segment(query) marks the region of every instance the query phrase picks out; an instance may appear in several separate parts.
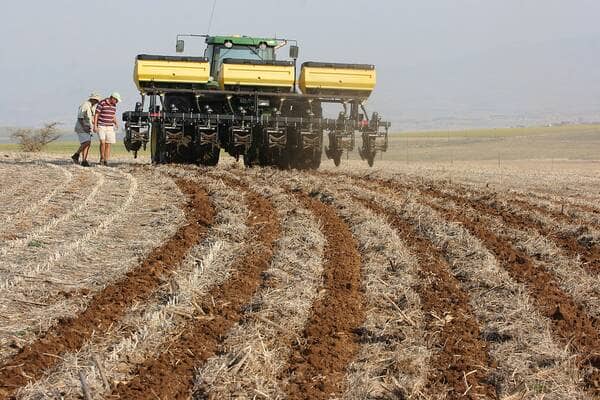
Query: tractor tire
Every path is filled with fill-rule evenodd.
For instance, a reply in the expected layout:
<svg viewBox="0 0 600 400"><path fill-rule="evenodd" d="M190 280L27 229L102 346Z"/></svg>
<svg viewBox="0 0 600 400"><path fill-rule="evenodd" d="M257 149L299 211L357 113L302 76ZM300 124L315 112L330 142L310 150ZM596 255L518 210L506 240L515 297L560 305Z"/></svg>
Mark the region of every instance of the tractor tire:
<svg viewBox="0 0 600 400"><path fill-rule="evenodd" d="M312 157L311 164L310 168L315 170L319 168L321 163L322 157L322 156L321 152L317 153L313 153Z"/></svg>
<svg viewBox="0 0 600 400"><path fill-rule="evenodd" d="M336 152L333 156L334 165L337 167L339 167L341 163L342 152Z"/></svg>
<svg viewBox="0 0 600 400"><path fill-rule="evenodd" d="M150 142L151 158L152 163L157 164L172 163L172 157L168 152L165 144L163 135L164 135L161 124L157 123L152 125L151 138Z"/></svg>
<svg viewBox="0 0 600 400"><path fill-rule="evenodd" d="M373 153L370 153L366 156L367 162L369 166L369 167L373 167L374 163L375 156L375 152L371 152Z"/></svg>
<svg viewBox="0 0 600 400"><path fill-rule="evenodd" d="M209 166L215 166L218 164L220 156L220 148L209 146L205 146L208 148L201 148L200 153L198 160L198 165Z"/></svg>
<svg viewBox="0 0 600 400"><path fill-rule="evenodd" d="M156 124L153 124L152 127L150 144L150 148L151 162L155 164L160 164L162 161L161 152L162 154L161 147L161 142L160 138L161 132L160 125Z"/></svg>

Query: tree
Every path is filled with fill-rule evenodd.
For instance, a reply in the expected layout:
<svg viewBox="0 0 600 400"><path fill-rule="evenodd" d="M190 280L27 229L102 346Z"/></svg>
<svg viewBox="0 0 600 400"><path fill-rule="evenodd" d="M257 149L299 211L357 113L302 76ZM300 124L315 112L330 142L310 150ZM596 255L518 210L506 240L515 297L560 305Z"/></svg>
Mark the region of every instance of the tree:
<svg viewBox="0 0 600 400"><path fill-rule="evenodd" d="M15 131L10 135L16 141L24 152L39 152L48 144L59 139L61 135L58 132L59 122L52 122L48 123L45 123L43 127L35 129L29 128L22 128Z"/></svg>

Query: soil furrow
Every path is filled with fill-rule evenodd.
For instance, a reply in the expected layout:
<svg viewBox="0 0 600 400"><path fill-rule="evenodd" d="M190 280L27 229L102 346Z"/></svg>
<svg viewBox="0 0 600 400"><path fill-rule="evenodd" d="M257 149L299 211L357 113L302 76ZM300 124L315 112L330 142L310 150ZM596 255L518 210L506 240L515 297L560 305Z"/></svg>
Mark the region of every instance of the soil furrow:
<svg viewBox="0 0 600 400"><path fill-rule="evenodd" d="M488 352L495 362L490 381L495 386L499 398L511 398L518 395L522 398L530 398L527 394L535 393L549 399L585 399L590 397L580 387L581 380L571 352L565 349L564 345L552 338L549 320L538 312L524 285L516 282L498 263L494 255L488 250L460 224L445 220L437 212L422 204L417 193L411 192L398 196L386 189L374 191L359 187L349 180L347 190L356 196L374 201L393 214L401 211L419 224L420 230L443 254L462 289L469 293L471 306L482 330L482 338L488 345Z"/></svg>
<svg viewBox="0 0 600 400"><path fill-rule="evenodd" d="M550 238L569 256L580 259L583 268L590 273L595 275L600 274L600 246L592 240L580 240L579 236L586 233L587 229L583 226L575 232L557 232L546 225L541 221L510 208L507 204L497 201L495 193L485 193L471 188L472 194L461 186L452 186L452 188L461 194L456 194L436 188L434 181L428 180L412 185L398 182L397 180L381 179L369 177L365 179L387 186L392 185L395 189L410 190L417 188L421 193L440 198L451 199L461 206L469 206L483 213L499 217L507 224L518 229L524 230L535 229L542 235ZM509 201L519 205L527 212L539 212L552 218L571 224L576 223L573 219L566 215L517 199L513 199ZM355 176L348 175L354 179L359 179Z"/></svg>
<svg viewBox="0 0 600 400"><path fill-rule="evenodd" d="M303 343L294 345L287 367L282 375L282 379L290 378L285 390L289 399L323 399L340 396L344 389L346 372L348 365L358 352L360 339L358 329L365 320L364 297L361 286L362 282L361 261L356 242L349 228L337 215L333 208L300 192L295 192L303 205L310 210L321 223L323 233L327 241L324 254L325 262L323 267L324 295L313 304L309 319L302 335Z"/></svg>
<svg viewBox="0 0 600 400"><path fill-rule="evenodd" d="M600 316L600 276L587 273L578 257L570 257L554 242L550 238L540 235L534 230L520 230L504 223L500 217L486 214L467 206L460 206L448 199L432 198L426 199L444 207L460 208L466 217L476 219L478 223L485 226L500 239L512 244L516 248L523 251L533 260L544 267L548 273L554 276L561 289L565 291L577 304L581 305L586 313L596 321Z"/></svg>
<svg viewBox="0 0 600 400"><path fill-rule="evenodd" d="M552 320L552 331L563 343L568 345L579 356L578 361L581 371L585 378L588 389L595 393L600 395L600 334L598 330L598 321L591 317L566 293L560 288L553 275L544 269L541 265L537 265L523 252L497 236L490 230L481 221L470 219L458 210L449 210L432 203L425 201L427 205L439 212L445 219L463 224L468 231L482 242L489 250L493 252L502 266L514 280L525 285L530 292L536 306L544 316ZM454 200L461 206L469 205L482 212L482 207L477 207L474 201L472 205L469 200L456 195L450 195L433 188L429 185L417 185L425 187L417 188L422 194L442 199L447 198ZM416 188L394 180L386 180L369 178L370 181L396 192L400 192ZM512 214L507 212L506 218L510 221Z"/></svg>
<svg viewBox="0 0 600 400"><path fill-rule="evenodd" d="M559 212L556 210L561 209L560 214L568 215L571 210L581 211L592 214L600 214L600 208L594 207L588 204L584 204L577 202L577 199L566 196L561 196L559 199L548 194L544 194L533 192L525 192L513 189L509 193L520 197L523 199L536 199L541 203L545 204L544 208L548 209L554 212Z"/></svg>
<svg viewBox="0 0 600 400"><path fill-rule="evenodd" d="M0 300L0 315L5 329L0 331L0 364L18 352L21 348L34 341L58 323L61 318L75 316L84 311L95 294L107 286L122 279L125 274L137 266L153 249L173 235L185 222L184 206L186 198L171 178L155 171L151 173L140 169L136 174L139 185L138 191L132 186L123 185L118 194L112 190L103 195L107 198L114 198L118 210L109 209L109 224L92 237L87 230L80 239L90 238L75 248L68 257L63 257L53 271L43 272L36 270L25 271L26 265L19 265L20 272L32 276L18 288L24 298L39 304L21 304L17 301L9 303ZM54 237L67 237L68 231L55 230ZM84 213L91 217L99 211L88 207ZM83 221L87 218L72 217L76 221ZM126 197L122 190L128 190ZM0 291L0 299L5 299ZM77 227L77 222L71 226Z"/></svg>
<svg viewBox="0 0 600 400"><path fill-rule="evenodd" d="M186 173L182 178L198 182L208 193L216 214L206 238L189 250L176 272L164 280L147 302L134 304L117 323L104 333L97 333L76 352L63 355L64 360L45 377L19 391L19 400L37 400L45 393L61 393L67 399L78 398L80 391L79 370L83 370L91 392L99 397L110 393L111 389L105 385L94 364L94 356L103 364L105 378L110 382L127 382L132 379L138 365L149 359L156 357L162 352L164 346L177 338L186 324L186 316L196 313L194 303L213 287L222 283L230 276L232 264L244 247L247 231L245 222L248 212L243 192L232 189L224 183ZM169 192L167 187L157 185L156 189L162 193L148 193L156 187L143 187L142 195L156 196ZM160 180L168 179L154 171ZM142 204L149 204L147 198ZM147 183L150 179L140 180Z"/></svg>
<svg viewBox="0 0 600 400"><path fill-rule="evenodd" d="M440 191L430 184L420 190L425 194L432 195L439 198L449 198L461 206L469 206L483 213L500 217L507 224L522 230L535 229L542 235L550 238L555 242L571 257L579 257L583 267L591 273L596 274L600 273L600 246L592 241L579 242L578 238L581 234L585 234L588 230L583 226L576 232L557 232L545 225L540 221L511 209L507 205L495 200L495 194L485 194L477 193L477 198L467 193L460 195ZM570 224L577 223L573 219L566 215L520 200L512 198L508 202L518 204L523 210L537 212L562 222Z"/></svg>
<svg viewBox="0 0 600 400"><path fill-rule="evenodd" d="M427 346L423 321L424 317L419 295L413 288L417 286L419 266L413 254L407 249L395 230L384 218L361 206L347 196L341 194L340 186L336 186L335 199L339 214L350 226L359 244L364 266L363 271L366 302L366 319L360 329L361 337L361 346L357 356L348 369L347 386L343 399L349 400L386 398L390 397L423 399L422 390L427 381L431 353Z"/></svg>
<svg viewBox="0 0 600 400"><path fill-rule="evenodd" d="M148 360L141 365L132 381L118 386L113 390L113 395L123 399L189 399L193 384L194 372L201 363L215 354L225 335L243 315L243 306L248 303L261 283L263 272L267 269L272 258L275 244L280 232L279 222L272 204L269 200L248 189L246 185L230 180L228 184L246 192L246 197L250 213L247 219L248 235L253 241L249 243L244 254L233 264L231 277L223 284L210 290L202 299L197 302L198 313L191 317L178 338L165 346L167 350L154 359Z"/></svg>
<svg viewBox="0 0 600 400"><path fill-rule="evenodd" d="M86 310L74 318L66 318L35 342L25 347L0 368L0 399L8 398L20 387L33 380L39 379L47 369L57 364L60 360L60 355L66 352L76 350L97 331L104 331L121 318L124 313L133 303L146 301L160 284L166 275L175 270L190 248L206 234L208 227L212 222L214 213L205 191L195 184L182 180L175 181L181 191L187 195L188 201L185 207L186 222L171 238L155 249L133 270L127 273L123 279L107 287L94 296Z"/></svg>
<svg viewBox="0 0 600 400"><path fill-rule="evenodd" d="M228 334L217 355L208 360L196 374L195 393L202 394L201 398L222 399L234 393L241 398L252 398L259 392L269 399L284 398L278 375L286 364L293 342L303 330L311 307L321 285L323 254L325 239L313 215L301 206L295 198L279 186L279 177L267 180L248 177L252 188L270 198L274 204L280 218L282 233L270 267L264 274L265 280L245 310L241 321Z"/></svg>
<svg viewBox="0 0 600 400"><path fill-rule="evenodd" d="M568 295L560 288L554 277L541 266L536 264L523 252L497 236L477 220L468 218L460 210L450 210L427 201L429 206L443 215L445 219L461 223L470 233L478 238L490 250L494 253L502 266L514 280L523 284L528 288L535 303L543 315L551 320L553 333L575 352L579 357L579 363L588 388L597 395L600 395L600 334L594 320Z"/></svg>
<svg viewBox="0 0 600 400"><path fill-rule="evenodd" d="M427 387L432 395L439 393L443 386L448 386L452 391L446 395L451 399L460 398L477 399L482 398L496 398L495 388L489 383L489 370L494 367L493 362L488 355L487 345L481 338L480 328L469 303L468 294L463 291L455 277L450 274L449 267L442 254L419 230L418 225L395 214L388 213L384 208L372 201L357 198L357 200L373 211L386 217L389 222L397 231L400 237L418 257L421 283L416 289L420 297L425 315L425 330L431 332L440 332L436 337L435 333L430 339L435 350L431 360L431 373Z"/></svg>

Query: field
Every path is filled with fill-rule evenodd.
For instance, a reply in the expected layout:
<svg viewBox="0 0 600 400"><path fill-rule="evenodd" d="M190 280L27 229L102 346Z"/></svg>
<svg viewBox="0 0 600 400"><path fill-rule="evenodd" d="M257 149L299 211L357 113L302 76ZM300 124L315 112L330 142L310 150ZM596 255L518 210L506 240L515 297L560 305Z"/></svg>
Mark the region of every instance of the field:
<svg viewBox="0 0 600 400"><path fill-rule="evenodd" d="M68 151L38 155L0 152L0 359L0 399L84 399L84 389L92 399L507 399L600 399L600 164L588 155L599 149L593 129L585 143L576 143L578 157L497 158L497 145L486 159L470 156L481 151L457 146L452 160L434 135L413 136L413 140L429 140L433 159L403 160L401 147L395 161L377 161L374 169L349 159L338 169L326 165L316 172L283 171L267 168L245 169L242 163L225 162L212 169L189 166L155 166L123 158L112 167L82 168L66 162Z"/></svg>

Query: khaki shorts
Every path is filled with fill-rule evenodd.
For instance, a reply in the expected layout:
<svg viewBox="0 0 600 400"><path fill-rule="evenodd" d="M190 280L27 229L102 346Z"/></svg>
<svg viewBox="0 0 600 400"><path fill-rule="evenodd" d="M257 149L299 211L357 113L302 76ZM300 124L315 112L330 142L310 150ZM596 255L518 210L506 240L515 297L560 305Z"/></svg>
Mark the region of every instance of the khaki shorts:
<svg viewBox="0 0 600 400"><path fill-rule="evenodd" d="M85 133L77 133L80 144L82 144L86 142L90 142L92 139L92 135L89 133Z"/></svg>
<svg viewBox="0 0 600 400"><path fill-rule="evenodd" d="M100 141L104 141L104 142L112 144L116 143L116 133L114 127L115 126L98 126L98 133Z"/></svg>

